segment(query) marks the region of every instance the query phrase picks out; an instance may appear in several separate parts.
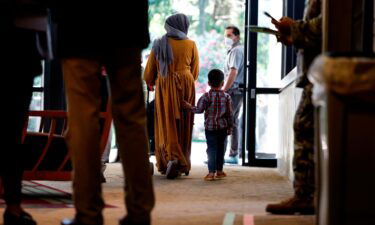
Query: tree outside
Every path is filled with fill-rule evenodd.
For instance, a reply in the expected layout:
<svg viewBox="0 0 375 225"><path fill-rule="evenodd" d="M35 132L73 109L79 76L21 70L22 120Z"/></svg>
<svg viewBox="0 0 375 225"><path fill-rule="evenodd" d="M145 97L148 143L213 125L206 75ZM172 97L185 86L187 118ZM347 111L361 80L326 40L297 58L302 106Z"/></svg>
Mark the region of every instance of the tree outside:
<svg viewBox="0 0 375 225"><path fill-rule="evenodd" d="M225 26L233 24L239 27L242 32L244 29L244 0L158 0L149 0L149 7L150 29L151 39L153 40L165 34L164 23L167 17L175 13L180 12L186 14L190 19L191 22L188 37L196 42L200 56L200 72L197 84L198 88L197 93L203 92L206 87L207 79L207 74L209 70L214 68L223 69L226 51L223 37Z"/></svg>

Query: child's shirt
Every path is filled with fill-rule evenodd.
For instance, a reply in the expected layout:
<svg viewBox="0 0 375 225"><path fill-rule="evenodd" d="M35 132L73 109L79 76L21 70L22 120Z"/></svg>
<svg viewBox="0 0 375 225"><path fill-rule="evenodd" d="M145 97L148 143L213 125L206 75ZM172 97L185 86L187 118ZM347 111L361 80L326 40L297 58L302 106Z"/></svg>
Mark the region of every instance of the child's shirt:
<svg viewBox="0 0 375 225"><path fill-rule="evenodd" d="M211 89L210 91L202 95L198 101L197 106L191 108L191 111L195 113L202 113L204 110L204 116L205 120L204 124L206 130L214 130L227 129L231 131L233 127L233 118L232 101L230 95L226 93L222 90L217 90Z"/></svg>

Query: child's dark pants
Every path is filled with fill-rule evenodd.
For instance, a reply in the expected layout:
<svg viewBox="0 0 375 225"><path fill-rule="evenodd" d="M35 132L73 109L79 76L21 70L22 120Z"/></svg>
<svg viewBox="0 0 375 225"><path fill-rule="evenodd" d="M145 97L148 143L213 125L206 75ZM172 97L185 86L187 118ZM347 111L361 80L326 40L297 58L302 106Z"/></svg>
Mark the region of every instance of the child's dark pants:
<svg viewBox="0 0 375 225"><path fill-rule="evenodd" d="M217 171L221 171L223 170L224 158L224 144L227 134L227 129L223 129L221 130L205 130L205 132L207 143L208 166L208 169L210 173L214 173Z"/></svg>

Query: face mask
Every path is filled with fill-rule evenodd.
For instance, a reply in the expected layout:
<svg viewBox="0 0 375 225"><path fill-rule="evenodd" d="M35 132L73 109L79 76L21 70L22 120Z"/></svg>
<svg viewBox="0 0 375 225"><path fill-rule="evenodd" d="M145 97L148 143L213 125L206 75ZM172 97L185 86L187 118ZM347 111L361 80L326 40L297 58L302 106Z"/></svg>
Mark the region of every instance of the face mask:
<svg viewBox="0 0 375 225"><path fill-rule="evenodd" d="M230 38L225 37L224 40L225 44L228 48L232 47L233 43L233 40Z"/></svg>

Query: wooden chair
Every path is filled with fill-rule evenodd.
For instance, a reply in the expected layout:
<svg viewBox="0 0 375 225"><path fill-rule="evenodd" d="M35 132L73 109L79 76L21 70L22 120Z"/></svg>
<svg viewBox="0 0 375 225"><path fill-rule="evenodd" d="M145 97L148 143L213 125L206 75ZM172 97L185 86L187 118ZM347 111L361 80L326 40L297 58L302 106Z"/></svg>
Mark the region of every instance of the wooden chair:
<svg viewBox="0 0 375 225"><path fill-rule="evenodd" d="M43 180L64 181L71 180L72 167L69 153L65 141L64 134L67 124L67 115L66 111L56 110L47 110L43 111L29 111L29 115L23 131L22 142L25 146L25 168L23 178L25 180ZM103 153L107 144L110 132L112 120L110 109L110 98L108 93L107 84L108 80L103 75L101 81L102 82L101 91L102 101L100 117L101 130L100 151ZM32 117L40 118L40 122L37 129L33 129L33 131L28 130L28 126L29 122ZM0 196L2 196L3 190L0 178Z"/></svg>
<svg viewBox="0 0 375 225"><path fill-rule="evenodd" d="M26 124L23 137L23 142L25 145L27 150L25 153L27 158L23 180L50 180L59 181L70 180L72 168L70 159L70 155L66 146L65 139L63 135L65 131L67 122L66 111L46 111L29 111L29 119L32 117L40 117L40 123L38 132L32 131L27 131L27 124ZM101 134L100 151L103 153L108 140L109 133L110 133L112 118L109 110L100 113L101 123Z"/></svg>
<svg viewBox="0 0 375 225"><path fill-rule="evenodd" d="M71 166L70 155L65 142L64 134L67 122L67 115L66 111L49 110L45 111L29 111L29 118L25 124L22 141L25 146L25 168L23 178L25 180L41 180L64 181L71 180L72 164ZM109 104L105 107L107 108L106 112L100 112L101 133L100 150L103 154L107 143L111 127L112 117L109 108ZM29 121L31 117L35 117L40 118L40 123L37 131L28 131L27 129ZM0 178L0 197L3 193L3 189Z"/></svg>

